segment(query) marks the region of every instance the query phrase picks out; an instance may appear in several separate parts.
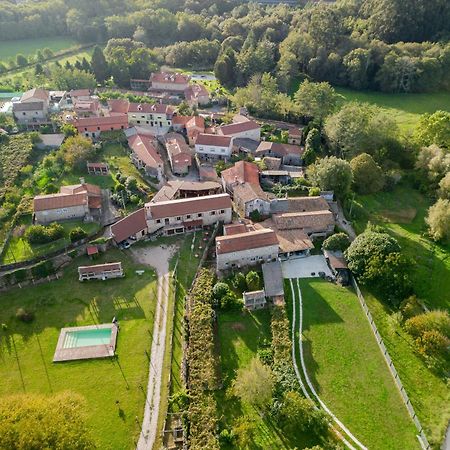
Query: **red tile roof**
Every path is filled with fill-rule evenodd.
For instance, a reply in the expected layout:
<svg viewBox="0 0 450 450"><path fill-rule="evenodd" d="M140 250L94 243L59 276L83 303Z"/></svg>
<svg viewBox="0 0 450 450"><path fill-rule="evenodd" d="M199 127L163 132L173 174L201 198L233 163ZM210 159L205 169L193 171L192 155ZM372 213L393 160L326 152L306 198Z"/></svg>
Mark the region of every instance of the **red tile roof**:
<svg viewBox="0 0 450 450"><path fill-rule="evenodd" d="M193 116L181 116L177 115L172 118L172 124L175 125L186 125L187 122L193 118Z"/></svg>
<svg viewBox="0 0 450 450"><path fill-rule="evenodd" d="M163 166L163 162L158 152L157 153L156 142L150 137L146 136L137 134L130 137L128 141L129 146L139 159L141 161L147 166L156 168Z"/></svg>
<svg viewBox="0 0 450 450"><path fill-rule="evenodd" d="M185 84L190 81L190 77L186 75L181 73L161 72L152 73L150 77L150 82L164 83L181 84Z"/></svg>
<svg viewBox="0 0 450 450"><path fill-rule="evenodd" d="M207 90L204 85L200 84L192 84L187 88L186 88L184 93L185 95L186 100L190 100L197 99L200 97L209 97L209 94Z"/></svg>
<svg viewBox="0 0 450 450"><path fill-rule="evenodd" d="M261 141L256 151L256 155L264 154L268 154L270 152L271 155L274 155L279 157L283 157L288 155L293 154L301 156L304 152L304 148L296 145L290 144L279 143L267 141Z"/></svg>
<svg viewBox="0 0 450 450"><path fill-rule="evenodd" d="M232 141L232 138L228 136L223 136L212 134L200 133L197 138L196 143L196 145L202 145L222 147L229 147Z"/></svg>
<svg viewBox="0 0 450 450"><path fill-rule="evenodd" d="M22 94L20 102L26 102L29 100L37 100L48 101L49 97L49 93L45 90L40 88L34 88Z"/></svg>
<svg viewBox="0 0 450 450"><path fill-rule="evenodd" d="M234 183L242 183L246 182L251 184L255 184L259 185L259 169L257 165L253 163L245 161L237 161L234 166L221 172L221 176L227 185L230 185Z"/></svg>
<svg viewBox="0 0 450 450"><path fill-rule="evenodd" d="M101 196L101 189L99 186L88 183L84 183L80 184L62 186L60 187L60 191L61 193L70 194L74 194L83 192L87 192L89 195L100 196Z"/></svg>
<svg viewBox="0 0 450 450"><path fill-rule="evenodd" d="M224 235L227 236L243 233L247 231L247 228L245 224L241 223L234 223L232 224L224 225Z"/></svg>
<svg viewBox="0 0 450 450"><path fill-rule="evenodd" d="M128 113L137 113L141 112L144 113L148 113L165 114L170 116L173 114L173 110L171 106L163 104L157 103L153 104L147 103L129 103Z"/></svg>
<svg viewBox="0 0 450 450"><path fill-rule="evenodd" d="M179 216L190 214L201 213L215 210L226 209L231 209L232 205L231 200L228 194L216 194L216 195L197 197L152 203L147 203L145 206L151 216L152 219L158 219L170 217Z"/></svg>
<svg viewBox="0 0 450 450"><path fill-rule="evenodd" d="M205 121L203 117L199 116L193 116L186 124L186 128L189 132L189 129L195 128L199 128L203 130L205 129Z"/></svg>
<svg viewBox="0 0 450 450"><path fill-rule="evenodd" d="M96 274L102 273L105 271L121 271L122 267L121 262L116 262L114 263L110 263L88 266L79 266L78 269L79 274L88 273L92 273L92 272Z"/></svg>
<svg viewBox="0 0 450 450"><path fill-rule="evenodd" d="M243 132L253 130L260 129L260 125L255 122L250 120L251 121L246 121L242 122L234 123L228 125L224 125L218 128L218 133L222 135L228 136L232 136Z"/></svg>
<svg viewBox="0 0 450 450"><path fill-rule="evenodd" d="M222 254L248 250L258 248L262 248L273 245L278 245L278 241L275 231L268 229L258 229L260 230L251 231L225 236L216 237L216 250L217 254Z"/></svg>
<svg viewBox="0 0 450 450"><path fill-rule="evenodd" d="M94 254L98 254L98 250L97 246L93 245L88 245L86 249L88 257L89 256L94 255Z"/></svg>
<svg viewBox="0 0 450 450"><path fill-rule="evenodd" d="M43 195L34 197L33 204L34 210L35 212L55 209L64 208L74 207L79 206L88 205L88 196L86 191L81 193L73 194L65 194L59 193L55 194Z"/></svg>
<svg viewBox="0 0 450 450"><path fill-rule="evenodd" d="M128 127L128 116L124 114L119 114L112 116L106 116L83 118L79 118L74 121L74 126L82 133L85 131L91 132L102 131L108 131L112 128L115 130L123 129Z"/></svg>
<svg viewBox="0 0 450 450"><path fill-rule="evenodd" d="M142 231L147 229L146 214L144 208L141 208L115 223L116 224L111 225L111 233L116 243L119 243L125 240L131 236L136 234Z"/></svg>
<svg viewBox="0 0 450 450"><path fill-rule="evenodd" d="M129 101L124 99L110 99L112 100L108 100L108 104L110 112L116 113L127 114L129 105Z"/></svg>

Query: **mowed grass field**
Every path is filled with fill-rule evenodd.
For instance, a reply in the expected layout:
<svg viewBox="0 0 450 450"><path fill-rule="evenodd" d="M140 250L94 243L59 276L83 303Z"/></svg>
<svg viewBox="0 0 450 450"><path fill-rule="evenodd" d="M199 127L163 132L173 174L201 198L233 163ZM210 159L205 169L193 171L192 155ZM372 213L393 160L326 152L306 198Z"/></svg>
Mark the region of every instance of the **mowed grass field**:
<svg viewBox="0 0 450 450"><path fill-rule="evenodd" d="M399 241L403 252L413 260L410 276L415 291L429 309L450 309L450 244L436 244L427 237L424 218L431 201L405 183L397 187L394 191L355 197L369 215L365 219L353 222L357 232L362 232L368 220L382 226ZM425 365L423 360L417 352L411 338L402 328L395 311L366 290L365 297L374 319L419 418L424 427L428 439L436 446L441 445L450 417L450 392L445 376L434 372Z"/></svg>
<svg viewBox="0 0 450 450"><path fill-rule="evenodd" d="M76 259L65 271L62 279L50 283L2 292L1 297L0 322L8 327L0 331L0 396L22 392L34 392L50 395L56 392L69 390L83 395L87 402L88 423L98 448L115 450L135 448L135 440L139 433L143 412L148 371L148 360L145 352L150 350L151 337L156 299L156 278L154 272L148 267L135 263L126 251L112 250L100 257L95 263L122 261L126 276L117 280L78 282L77 266L93 262L84 257ZM52 361L61 327L109 323L115 315L120 325L115 359L91 360L56 363ZM16 310L21 307L35 311L35 320L27 325L15 319ZM136 268L146 270L141 277L135 273Z"/></svg>
<svg viewBox="0 0 450 450"><path fill-rule="evenodd" d="M218 316L218 346L220 350L221 374L223 385L222 389L216 392L216 396L218 408L218 414L221 419L221 427L230 429L239 417L246 416L255 423L256 430L250 450L257 450L268 449L275 450L300 449L320 444L314 436L301 433L290 435L285 434L271 418L269 413L263 414L257 409L233 396L231 387L238 369L247 367L253 358L257 357L257 352L261 344L270 342L271 338L270 320L271 316L270 310L265 309L252 312L245 311L221 312ZM229 446L223 445L222 450L234 450L242 448L236 444Z"/></svg>
<svg viewBox="0 0 450 450"><path fill-rule="evenodd" d="M61 36L59 37L48 37L28 39L4 41L0 42L0 60L6 60L10 58L15 58L16 55L20 53L26 56L33 55L39 50L47 48L55 52L67 49L80 44L76 40L70 37Z"/></svg>
<svg viewBox="0 0 450 450"><path fill-rule="evenodd" d="M420 118L420 115L426 113L433 113L438 110L450 111L450 92L411 94L393 94L377 92L363 91L358 91L346 88L336 87L336 91L343 96L343 100L346 102L354 101L365 102L376 105L384 109L391 117L395 119L401 131L405 133L413 130Z"/></svg>
<svg viewBox="0 0 450 450"><path fill-rule="evenodd" d="M303 305L303 349L306 368L310 379L318 394L328 407L365 446L374 450L411 450L420 448L415 435L415 428L407 412L373 335L368 322L353 291L348 288L340 287L322 279L312 278L293 281L295 290L299 284L301 290ZM289 287L287 292L289 310L292 316L292 300Z"/></svg>

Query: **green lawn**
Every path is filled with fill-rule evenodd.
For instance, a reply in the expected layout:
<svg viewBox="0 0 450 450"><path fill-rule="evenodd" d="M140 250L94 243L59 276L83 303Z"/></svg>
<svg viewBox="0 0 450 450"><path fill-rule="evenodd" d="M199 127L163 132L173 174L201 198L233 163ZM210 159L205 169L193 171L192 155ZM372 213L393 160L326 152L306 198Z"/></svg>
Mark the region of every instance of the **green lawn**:
<svg viewBox="0 0 450 450"><path fill-rule="evenodd" d="M271 317L270 310L266 309L253 312L220 312L218 318L218 333L221 362L221 375L224 387L216 393L219 417L221 417L222 428L231 427L236 419L244 415L248 416L254 421L257 428L254 439L254 444L251 448L255 450L265 449L276 450L311 447L318 444L317 440L313 437L298 433L294 436L287 436L267 414L263 415L251 405L242 402L230 394L230 387L236 375L236 371L240 368L246 367L257 354L258 347L265 341L271 341L270 319ZM240 448L236 446L228 447L223 446L224 450Z"/></svg>
<svg viewBox="0 0 450 450"><path fill-rule="evenodd" d="M383 108L394 118L403 132L411 131L417 123L421 114L428 113L432 113L438 110L450 110L450 92L414 94L393 94L377 92L363 91L358 91L346 88L336 87L336 91L343 96L346 102L351 101L367 102Z"/></svg>
<svg viewBox="0 0 450 450"><path fill-rule="evenodd" d="M100 449L135 449L135 441L139 432L143 411L148 370L148 361L145 351L150 351L150 334L152 329L156 295L155 275L151 269L136 264L123 251L111 250L95 262L122 261L126 276L122 279L79 283L77 276L77 266L92 262L85 257L77 259L65 271L64 278L53 282L2 293L2 307L0 311L0 323L7 324L7 331L0 330L0 396L18 392L36 392L50 395L58 391L71 390L84 396L88 404L88 423ZM61 327L99 323L110 323L114 315L118 318L120 325L117 347L118 359L112 359L68 362L53 364L52 360ZM23 324L14 317L19 306L35 310L36 318L32 324ZM145 273L141 277L135 273L135 269L144 269Z"/></svg>
<svg viewBox="0 0 450 450"><path fill-rule="evenodd" d="M303 347L305 362L309 377L318 394L329 408L362 443L370 449L381 449L410 450L420 448L415 436L416 429L406 410L356 296L352 290L338 286L320 279L299 279L303 303ZM287 296L290 300L289 309L292 310L290 295Z"/></svg>
<svg viewBox="0 0 450 450"><path fill-rule="evenodd" d="M43 244L29 244L27 240L23 237L23 233L27 226L31 225L31 215L22 216L16 227L13 236L10 240L2 258L2 264L7 264L26 260L47 254L54 251L62 249L70 244L69 234L72 229L76 227L81 227L89 236L100 230L100 226L97 222L87 223L80 221L72 221L60 222L65 231L65 237L49 243Z"/></svg>
<svg viewBox="0 0 450 450"><path fill-rule="evenodd" d="M16 55L20 53L26 56L33 55L39 50L42 50L48 48L54 52L56 52L70 48L80 44L72 38L64 36L58 37L49 37L14 40L0 42L0 60L5 60L11 58L15 58Z"/></svg>

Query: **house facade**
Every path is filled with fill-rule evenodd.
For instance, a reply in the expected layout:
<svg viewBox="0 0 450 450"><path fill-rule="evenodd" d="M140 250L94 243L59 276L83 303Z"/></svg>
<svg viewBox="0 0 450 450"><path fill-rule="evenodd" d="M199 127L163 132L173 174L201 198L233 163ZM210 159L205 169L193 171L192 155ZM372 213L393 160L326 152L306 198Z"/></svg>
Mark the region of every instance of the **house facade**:
<svg viewBox="0 0 450 450"><path fill-rule="evenodd" d="M201 159L212 161L221 160L227 160L231 157L233 137L202 133L197 136L195 143L195 151Z"/></svg>
<svg viewBox="0 0 450 450"><path fill-rule="evenodd" d="M145 207L148 230L150 234L154 233L158 231L166 235L178 234L208 226L213 225L218 222L227 223L231 222L232 214L232 206L230 197L226 194L216 194L218 195L203 196L199 197L147 203Z"/></svg>
<svg viewBox="0 0 450 450"><path fill-rule="evenodd" d="M185 90L189 87L190 77L184 74L179 73L163 72L159 72L155 73L152 73L150 77L150 90L156 91L167 92L173 92L183 94Z"/></svg>
<svg viewBox="0 0 450 450"><path fill-rule="evenodd" d="M184 175L188 173L189 169L192 165L193 152L186 143L183 136L179 134L175 133L171 133L166 135L164 141L172 171L173 174L178 175Z"/></svg>
<svg viewBox="0 0 450 450"><path fill-rule="evenodd" d="M125 130L128 126L128 117L124 114L119 115L79 118L73 121L73 124L77 129L80 134L93 139L98 138L102 132L108 131Z"/></svg>
<svg viewBox="0 0 450 450"><path fill-rule="evenodd" d="M252 120L248 120L244 121L238 122L219 127L217 131L219 135L228 136L238 138L246 138L255 141L259 142L261 138L261 133L259 124Z"/></svg>
<svg viewBox="0 0 450 450"><path fill-rule="evenodd" d="M13 103L13 114L16 120L20 124L38 124L46 121L47 119L50 99L49 92L43 89L35 88L23 93L19 102Z"/></svg>
<svg viewBox="0 0 450 450"><path fill-rule="evenodd" d="M140 104L136 103L129 103L127 111L128 119L129 124L133 126L136 125L165 128L172 126L173 109L168 105L157 103L156 104L144 103Z"/></svg>
<svg viewBox="0 0 450 450"><path fill-rule="evenodd" d="M243 183L234 187L233 194L233 199L235 204L235 208L240 215L244 217L249 218L254 211L258 211L261 216L266 216L270 214L270 202L266 194L258 184Z"/></svg>
<svg viewBox="0 0 450 450"><path fill-rule="evenodd" d="M207 90L204 85L200 84L191 84L185 89L184 93L185 99L187 103L190 107L197 107L207 105L210 103L210 99L209 94Z"/></svg>

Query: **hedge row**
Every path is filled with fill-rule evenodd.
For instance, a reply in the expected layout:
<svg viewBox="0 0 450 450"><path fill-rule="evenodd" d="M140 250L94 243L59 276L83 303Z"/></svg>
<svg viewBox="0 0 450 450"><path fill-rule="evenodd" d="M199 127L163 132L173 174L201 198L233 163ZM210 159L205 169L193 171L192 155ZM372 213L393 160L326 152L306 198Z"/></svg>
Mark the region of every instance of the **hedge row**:
<svg viewBox="0 0 450 450"><path fill-rule="evenodd" d="M214 349L214 342L213 327L214 313L212 305L213 299L214 273L209 270L202 268L192 288L189 299L190 307L188 349L187 355L188 363L188 385L190 397L190 402L188 411L190 450L219 450L219 444L217 436L217 405L212 391L217 387L216 364Z"/></svg>

